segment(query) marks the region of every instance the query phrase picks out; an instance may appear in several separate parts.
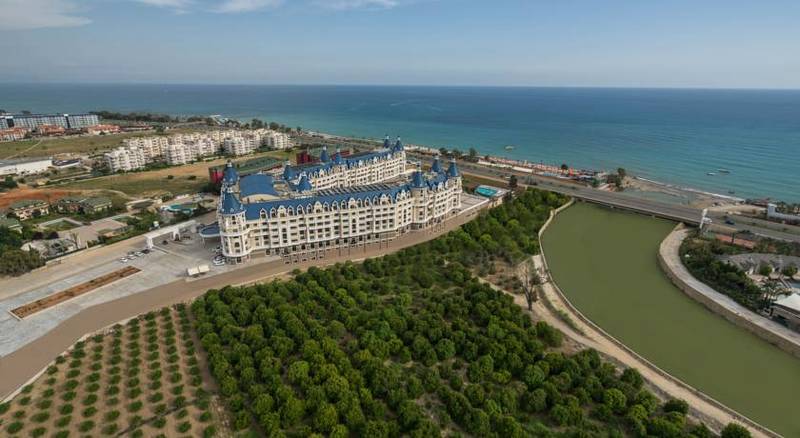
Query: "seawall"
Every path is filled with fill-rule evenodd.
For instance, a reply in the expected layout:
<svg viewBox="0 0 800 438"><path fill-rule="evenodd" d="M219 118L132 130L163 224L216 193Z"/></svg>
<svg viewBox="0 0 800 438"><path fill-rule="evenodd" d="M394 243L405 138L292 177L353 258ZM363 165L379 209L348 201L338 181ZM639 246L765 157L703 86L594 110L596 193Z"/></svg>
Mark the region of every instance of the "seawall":
<svg viewBox="0 0 800 438"><path fill-rule="evenodd" d="M732 323L754 334L762 339L795 356L800 359L800 334L752 311L739 304L729 297L717 291L694 277L682 263L679 252L681 244L690 232L682 224L678 224L675 228L660 244L658 255L659 265L672 283L687 295L711 311Z"/></svg>

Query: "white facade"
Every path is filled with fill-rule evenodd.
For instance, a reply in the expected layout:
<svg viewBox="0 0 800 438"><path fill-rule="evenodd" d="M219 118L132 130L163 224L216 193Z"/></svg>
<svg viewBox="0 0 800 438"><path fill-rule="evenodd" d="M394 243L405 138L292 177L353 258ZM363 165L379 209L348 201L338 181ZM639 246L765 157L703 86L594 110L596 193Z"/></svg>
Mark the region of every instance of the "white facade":
<svg viewBox="0 0 800 438"><path fill-rule="evenodd" d="M137 137L122 140L125 146L134 146L140 148L144 154L148 163L151 162L163 159L165 150L170 141L167 136L150 136L146 137Z"/></svg>
<svg viewBox="0 0 800 438"><path fill-rule="evenodd" d="M241 262L258 253L287 255L296 253L321 252L335 248L359 246L373 242L390 240L410 230L425 228L441 222L461 209L461 177L453 162L448 170L426 175L417 170L409 182L390 184L377 184L348 188L303 192L289 198L255 195L241 196L238 177L232 167L226 169L226 175L218 215L222 253L232 262ZM274 192L271 187L265 187L264 192ZM247 202L251 199L262 199L256 202Z"/></svg>
<svg viewBox="0 0 800 438"><path fill-rule="evenodd" d="M235 137L228 137L223 142L223 150L226 155L230 155L237 156L251 154L260 146L260 139L253 137L244 137L239 136Z"/></svg>
<svg viewBox="0 0 800 438"><path fill-rule="evenodd" d="M291 149L293 145L288 134L280 132L274 131L268 131L265 136L266 137L266 141L265 145L273 149L277 149L282 150L287 149Z"/></svg>
<svg viewBox="0 0 800 438"><path fill-rule="evenodd" d="M0 176L11 175L24 175L40 173L48 170L52 165L52 160L48 158L46 159L16 160L10 160L0 161Z"/></svg>
<svg viewBox="0 0 800 438"><path fill-rule="evenodd" d="M307 176L312 187L318 190L341 187L354 187L372 184L400 177L405 174L406 155L401 145L390 149L386 149L374 152L346 157L342 157L338 150L332 158L328 159L327 150L323 149L321 159L323 163L307 166L303 166L285 169L284 178L291 181L297 180L303 175Z"/></svg>
<svg viewBox="0 0 800 438"><path fill-rule="evenodd" d="M111 172L128 171L143 169L148 162L142 149L135 146L122 146L104 154L106 164Z"/></svg>
<svg viewBox="0 0 800 438"><path fill-rule="evenodd" d="M77 114L73 115L65 114L17 114L13 115L8 115L0 116L0 128L22 127L30 130L34 130L40 126L47 125L59 126L68 129L78 129L99 124L99 116L92 114Z"/></svg>

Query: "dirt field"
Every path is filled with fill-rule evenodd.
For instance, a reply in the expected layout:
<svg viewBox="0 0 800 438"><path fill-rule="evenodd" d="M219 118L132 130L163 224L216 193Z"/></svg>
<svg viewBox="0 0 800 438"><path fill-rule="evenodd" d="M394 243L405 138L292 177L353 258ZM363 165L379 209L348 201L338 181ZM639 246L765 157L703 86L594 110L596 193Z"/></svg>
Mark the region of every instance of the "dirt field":
<svg viewBox="0 0 800 438"><path fill-rule="evenodd" d="M71 435L102 436L154 436L162 433L168 436L202 436L207 433L226 433L222 430L228 422L215 397L216 389L208 372L204 357L198 352L199 348L186 308L181 306L147 314L76 344L32 384L10 402L0 406L0 429L4 436L64 436Z"/></svg>
<svg viewBox="0 0 800 438"><path fill-rule="evenodd" d="M66 196L71 195L79 194L80 190L48 189L19 188L6 192L0 193L0 209L5 209L11 204L17 201L27 199L40 199L51 203Z"/></svg>
<svg viewBox="0 0 800 438"><path fill-rule="evenodd" d="M227 163L228 157L213 160L143 172L136 172L114 175L69 183L59 186L66 189L102 189L117 190L132 196L151 196L169 192L175 195L198 192L208 181L208 168ZM248 159L266 156L285 159L287 153L282 151L273 151L245 157Z"/></svg>

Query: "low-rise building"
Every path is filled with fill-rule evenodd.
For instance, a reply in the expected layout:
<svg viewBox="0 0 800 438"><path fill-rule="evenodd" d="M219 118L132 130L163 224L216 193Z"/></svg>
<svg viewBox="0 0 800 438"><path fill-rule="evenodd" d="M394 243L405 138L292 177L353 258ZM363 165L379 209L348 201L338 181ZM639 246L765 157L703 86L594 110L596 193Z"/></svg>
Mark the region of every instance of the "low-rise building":
<svg viewBox="0 0 800 438"><path fill-rule="evenodd" d="M772 303L771 310L772 317L784 323L789 327L800 332L800 294L793 293L779 299Z"/></svg>
<svg viewBox="0 0 800 438"><path fill-rule="evenodd" d="M54 164L50 158L35 158L32 159L0 160L0 176L9 175L25 175L41 173L46 171Z"/></svg>
<svg viewBox="0 0 800 438"><path fill-rule="evenodd" d="M29 131L28 129L21 127L13 127L15 128L0 129L0 141L15 141L24 139Z"/></svg>
<svg viewBox="0 0 800 438"><path fill-rule="evenodd" d="M97 124L99 125L89 126L83 129L89 134L94 135L107 134L116 133L120 132L120 127L116 125L106 124Z"/></svg>
<svg viewBox="0 0 800 438"><path fill-rule="evenodd" d="M40 125L33 130L39 135L50 136L64 135L67 129L62 126L56 125Z"/></svg>
<svg viewBox="0 0 800 438"><path fill-rule="evenodd" d="M46 201L35 199L28 200L22 200L14 202L10 205L9 210L16 218L22 221L27 220L34 217L45 216L49 214L49 205Z"/></svg>
<svg viewBox="0 0 800 438"><path fill-rule="evenodd" d="M57 211L64 213L74 213L91 214L106 211L112 208L112 204L111 199L104 197L67 196L57 201L55 205Z"/></svg>

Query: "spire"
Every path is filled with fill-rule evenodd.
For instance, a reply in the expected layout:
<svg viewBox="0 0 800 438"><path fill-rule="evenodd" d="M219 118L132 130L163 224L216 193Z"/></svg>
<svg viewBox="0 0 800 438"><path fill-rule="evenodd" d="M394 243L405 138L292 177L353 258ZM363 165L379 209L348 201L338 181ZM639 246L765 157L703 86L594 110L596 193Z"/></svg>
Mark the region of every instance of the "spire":
<svg viewBox="0 0 800 438"><path fill-rule="evenodd" d="M234 214L239 213L244 211L244 207L239 200L238 200L233 192L233 187L227 187L223 192L222 198L220 202L221 207L220 208L222 214Z"/></svg>
<svg viewBox="0 0 800 438"><path fill-rule="evenodd" d="M398 136L396 140L396 142L393 149L394 152L399 152L404 150L404 148L400 137Z"/></svg>
<svg viewBox="0 0 800 438"><path fill-rule="evenodd" d="M223 172L222 184L229 186L235 184L239 178L238 173L234 167L231 161L228 161Z"/></svg>
<svg viewBox="0 0 800 438"><path fill-rule="evenodd" d="M337 145L336 150L333 159L334 164L342 164L343 162L342 156L341 153L339 145L338 147Z"/></svg>
<svg viewBox="0 0 800 438"><path fill-rule="evenodd" d="M441 165L440 160L438 155L436 155L433 162L431 167L431 171L438 174L438 173L442 173L443 170Z"/></svg>
<svg viewBox="0 0 800 438"><path fill-rule="evenodd" d="M295 179L296 176L293 168L291 167L291 163L287 160L285 163L284 171L283 172L283 176L284 180L289 181Z"/></svg>
<svg viewBox="0 0 800 438"><path fill-rule="evenodd" d="M460 173L456 165L456 159L452 158L449 166L447 170L447 176L455 178L460 176Z"/></svg>
<svg viewBox="0 0 800 438"><path fill-rule="evenodd" d="M420 188L424 187L425 180L421 168L421 163L417 162L417 169L413 172L411 186L414 188Z"/></svg>
<svg viewBox="0 0 800 438"><path fill-rule="evenodd" d="M389 149L391 146L390 142L390 138L388 134L387 134L384 139L383 146L384 148Z"/></svg>
<svg viewBox="0 0 800 438"><path fill-rule="evenodd" d="M327 146L323 146L322 153L321 151L320 157L320 161L324 163L326 163L330 161L330 159L327 150Z"/></svg>
<svg viewBox="0 0 800 438"><path fill-rule="evenodd" d="M312 186L307 176L308 175L303 174L301 177L299 182L297 186L297 190L300 192L303 192L312 190Z"/></svg>

